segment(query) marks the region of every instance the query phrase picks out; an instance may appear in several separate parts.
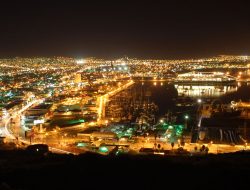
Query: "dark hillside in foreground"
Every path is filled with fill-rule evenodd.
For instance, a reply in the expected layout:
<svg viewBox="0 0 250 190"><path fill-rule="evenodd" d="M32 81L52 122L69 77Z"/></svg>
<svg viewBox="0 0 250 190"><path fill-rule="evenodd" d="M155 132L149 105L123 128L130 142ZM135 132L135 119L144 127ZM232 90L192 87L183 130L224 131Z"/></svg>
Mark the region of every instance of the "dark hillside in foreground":
<svg viewBox="0 0 250 190"><path fill-rule="evenodd" d="M249 183L250 179L250 153L225 154L223 155L212 155L197 157L174 157L142 156L130 156L126 155L119 157L108 157L92 154L87 154L78 156L68 155L62 155L50 154L46 156L34 155L29 154L23 151L13 151L3 152L0 152L0 178L1 182L0 189L94 189L168 189L171 187L180 188L202 189L203 187L214 188L221 188L226 189L230 188L238 189L243 187Z"/></svg>

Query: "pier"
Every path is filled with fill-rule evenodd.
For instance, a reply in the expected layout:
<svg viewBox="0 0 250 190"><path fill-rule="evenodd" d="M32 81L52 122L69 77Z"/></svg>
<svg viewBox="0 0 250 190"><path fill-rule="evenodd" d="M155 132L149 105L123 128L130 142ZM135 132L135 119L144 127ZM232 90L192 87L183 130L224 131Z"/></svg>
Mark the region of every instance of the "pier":
<svg viewBox="0 0 250 190"><path fill-rule="evenodd" d="M102 120L105 118L105 111L106 103L107 103L109 98L126 89L134 84L134 82L135 81L131 80L129 81L125 84L121 86L120 86L114 90L107 93L97 98L97 104L99 105L98 108L98 123L104 123L106 122Z"/></svg>

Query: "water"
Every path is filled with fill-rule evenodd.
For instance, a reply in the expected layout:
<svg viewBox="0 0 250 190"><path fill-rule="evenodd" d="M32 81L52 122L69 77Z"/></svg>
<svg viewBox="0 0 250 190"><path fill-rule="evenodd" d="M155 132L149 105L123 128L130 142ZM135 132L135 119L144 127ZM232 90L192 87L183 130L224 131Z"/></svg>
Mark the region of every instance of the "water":
<svg viewBox="0 0 250 190"><path fill-rule="evenodd" d="M137 95L137 100L146 101L150 103L155 103L158 107L158 111L159 115L163 115L164 114L169 110L173 110L175 106L175 100L178 96L178 92L174 85L163 82L158 83L156 82L137 82L133 87L132 91L133 90Z"/></svg>
<svg viewBox="0 0 250 190"><path fill-rule="evenodd" d="M240 86L234 85L209 85L211 86L205 85L186 85L180 84L182 85L173 84L166 82L157 82L147 81L145 82L136 82L132 89L137 95L137 99L141 99L141 101L145 101L154 102L158 106L159 110L159 115L164 115L167 111L176 111L176 104L182 99L187 102L194 103L198 98L205 99L209 98L214 99L229 93L236 92Z"/></svg>

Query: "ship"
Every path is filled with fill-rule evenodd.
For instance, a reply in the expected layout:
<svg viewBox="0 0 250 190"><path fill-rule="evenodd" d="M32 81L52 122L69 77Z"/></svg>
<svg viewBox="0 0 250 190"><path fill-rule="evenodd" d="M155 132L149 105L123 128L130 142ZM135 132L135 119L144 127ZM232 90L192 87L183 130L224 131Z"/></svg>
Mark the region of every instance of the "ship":
<svg viewBox="0 0 250 190"><path fill-rule="evenodd" d="M175 83L195 84L207 84L222 83L231 84L236 83L236 78L230 75L226 74L222 72L203 72L194 71L190 72L181 74L178 74L176 80L175 78Z"/></svg>

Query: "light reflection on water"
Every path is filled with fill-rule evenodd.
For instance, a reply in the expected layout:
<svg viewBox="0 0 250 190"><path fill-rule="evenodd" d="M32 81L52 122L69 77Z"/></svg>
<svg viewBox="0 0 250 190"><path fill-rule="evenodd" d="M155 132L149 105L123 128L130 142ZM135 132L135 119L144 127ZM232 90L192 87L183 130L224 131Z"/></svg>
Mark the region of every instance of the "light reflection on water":
<svg viewBox="0 0 250 190"><path fill-rule="evenodd" d="M199 85L175 84L174 86L175 88L178 92L178 96L198 97L218 97L228 93L234 92L238 90L238 89L242 84L238 82L237 84L233 85ZM152 86L160 88L164 87L167 83L168 82L155 82L155 81L151 83ZM143 85L146 83L142 82L141 85Z"/></svg>

